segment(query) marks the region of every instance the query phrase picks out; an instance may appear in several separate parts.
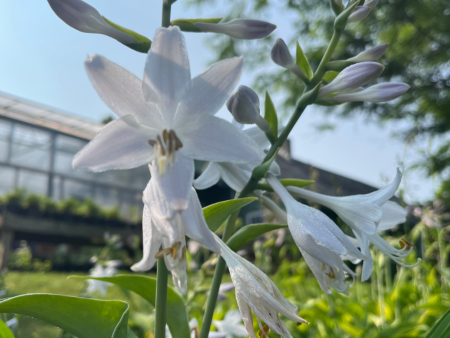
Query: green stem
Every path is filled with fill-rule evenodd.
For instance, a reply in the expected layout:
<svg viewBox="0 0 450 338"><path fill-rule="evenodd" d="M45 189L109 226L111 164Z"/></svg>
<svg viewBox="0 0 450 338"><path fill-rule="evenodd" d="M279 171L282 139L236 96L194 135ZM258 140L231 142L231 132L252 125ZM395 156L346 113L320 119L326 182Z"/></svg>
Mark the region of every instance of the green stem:
<svg viewBox="0 0 450 338"><path fill-rule="evenodd" d="M171 6L174 1L168 0L163 0L162 17L162 27L168 27L170 26L171 16Z"/></svg>
<svg viewBox="0 0 450 338"><path fill-rule="evenodd" d="M168 271L164 262L164 258L160 258L157 262L157 283L156 292L155 309L156 313L155 320L155 338L165 338L166 316L167 290Z"/></svg>
<svg viewBox="0 0 450 338"><path fill-rule="evenodd" d="M320 82L322 78L326 71L326 67L327 63L331 60L333 54L339 42L342 32L340 31L335 30L329 45L312 79L310 84L308 85L308 89L312 88Z"/></svg>

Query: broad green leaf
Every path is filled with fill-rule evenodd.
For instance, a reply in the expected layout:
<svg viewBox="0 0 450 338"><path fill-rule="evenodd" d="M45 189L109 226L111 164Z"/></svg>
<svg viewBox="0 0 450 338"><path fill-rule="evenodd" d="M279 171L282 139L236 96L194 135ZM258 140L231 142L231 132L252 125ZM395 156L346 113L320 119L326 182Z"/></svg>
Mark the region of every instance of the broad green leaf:
<svg viewBox="0 0 450 338"><path fill-rule="evenodd" d="M20 314L36 318L45 321L73 334L79 338L127 338L127 327L129 307L127 303L120 301L110 301L90 299L52 294L27 294L10 298L0 302L0 313L13 313Z"/></svg>
<svg viewBox="0 0 450 338"><path fill-rule="evenodd" d="M258 180L266 176L267 172L269 171L270 167L275 160L279 150L281 149L279 147L274 153L271 158L261 164L254 169L252 173L252 178Z"/></svg>
<svg viewBox="0 0 450 338"><path fill-rule="evenodd" d="M302 188L306 187L315 182L314 180L310 180L292 179L281 179L279 180L282 185L286 187L291 186ZM256 188L268 191L273 191L273 190L269 184L258 184Z"/></svg>
<svg viewBox="0 0 450 338"><path fill-rule="evenodd" d="M203 32L193 24L198 22L207 23L216 23L220 22L223 18L210 18L208 19L179 19L173 20L171 21L171 25L175 25L179 27L182 31L189 32Z"/></svg>
<svg viewBox="0 0 450 338"><path fill-rule="evenodd" d="M266 90L265 101L265 113L264 117L267 122L268 122L270 129L270 130L277 140L278 136L278 120L276 110L272 100L268 92Z"/></svg>
<svg viewBox="0 0 450 338"><path fill-rule="evenodd" d="M206 221L210 230L214 232L218 230L222 224L226 221L229 216L234 212L254 201L258 199L254 197L249 197L247 198L236 199L219 202L203 208L203 213Z"/></svg>
<svg viewBox="0 0 450 338"><path fill-rule="evenodd" d="M103 15L103 18L108 24L124 33L129 35L136 39L137 43L128 45L126 46L141 53L147 53L149 50L151 46L152 41L146 37L135 32L127 28L121 26L111 21L105 17Z"/></svg>
<svg viewBox="0 0 450 338"><path fill-rule="evenodd" d="M450 310L448 310L439 321L435 324L426 337L427 338L445 338L450 337Z"/></svg>
<svg viewBox="0 0 450 338"><path fill-rule="evenodd" d="M86 279L93 279L108 282L122 287L137 293L155 307L156 287L156 279L150 277L138 275L119 275L111 277L98 277L94 278L89 276L72 276L69 278ZM190 331L188 321L188 317L186 311L186 307L182 298L175 290L168 286L167 295L167 324L173 337L182 338L190 338Z"/></svg>
<svg viewBox="0 0 450 338"><path fill-rule="evenodd" d="M245 244L267 232L287 227L287 225L271 224L252 224L243 227L238 231L227 241L227 245L234 251L241 249Z"/></svg>
<svg viewBox="0 0 450 338"><path fill-rule="evenodd" d="M313 76L313 73L308 60L300 46L300 45L297 41L296 58L296 64L297 64L308 79L311 80Z"/></svg>
<svg viewBox="0 0 450 338"><path fill-rule="evenodd" d="M9 328L4 322L0 320L0 338L14 338L14 336L10 329Z"/></svg>
<svg viewBox="0 0 450 338"><path fill-rule="evenodd" d="M339 73L340 72L334 71L329 71L325 73L322 79L324 82L329 83L335 79Z"/></svg>

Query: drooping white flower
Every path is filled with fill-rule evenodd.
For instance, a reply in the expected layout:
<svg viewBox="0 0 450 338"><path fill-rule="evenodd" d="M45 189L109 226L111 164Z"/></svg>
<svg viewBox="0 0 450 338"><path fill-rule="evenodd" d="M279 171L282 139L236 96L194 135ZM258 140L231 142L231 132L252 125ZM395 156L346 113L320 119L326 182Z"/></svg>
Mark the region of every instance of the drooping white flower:
<svg viewBox="0 0 450 338"><path fill-rule="evenodd" d="M303 78L306 78L299 66L295 63L293 58L285 42L279 37L276 42L271 51L271 58L273 62L282 67L289 70L295 74Z"/></svg>
<svg viewBox="0 0 450 338"><path fill-rule="evenodd" d="M198 197L194 189L190 188L189 194L188 207L184 210L180 212L174 211L164 197L163 190L156 168L151 167L152 178L144 191L143 202L144 200L143 223L143 259L130 268L135 271L145 271L151 269L154 265L157 259L164 257L166 267L171 271L174 284L181 293L186 293L187 285L186 262L186 236L198 242L214 252L218 252L219 248L214 239L206 223ZM160 251L160 245L164 248Z"/></svg>
<svg viewBox="0 0 450 338"><path fill-rule="evenodd" d="M396 203L389 201L395 194L401 181L401 173L398 169L396 176L392 182L387 186L369 194L340 197L329 196L316 193L308 190L295 187L288 187L287 189L292 195L306 199L325 206L334 211L345 223L351 227L358 241L362 252L367 258L363 263L362 281L366 280L370 277L373 266L373 262L369 248L369 244L372 243L399 264L406 266L398 260L409 255L414 247L409 242L405 241L401 250L395 249L375 232L390 229L396 225L405 222L407 213L401 206Z"/></svg>
<svg viewBox="0 0 450 338"><path fill-rule="evenodd" d="M236 19L230 21L226 23L208 23L198 22L193 24L203 32L208 32L221 33L229 36L236 39L258 39L263 38L271 34L277 27L277 26L265 21L248 19Z"/></svg>
<svg viewBox="0 0 450 338"><path fill-rule="evenodd" d="M351 58L347 59L347 61L358 62L362 62L375 61L382 57L385 53L389 45L390 44L386 43L368 49Z"/></svg>
<svg viewBox="0 0 450 338"><path fill-rule="evenodd" d="M265 155L252 140L240 130L226 121L213 116L225 102L239 80L242 70L242 58L235 58L222 61L213 65L191 81L190 68L183 35L177 27L158 29L148 55L143 82L119 66L100 56L89 57L85 64L85 68L92 83L102 99L120 118L106 125L96 137L75 156L73 163L74 168L85 168L95 171L101 171L115 169L128 169L152 162L156 172L161 178L159 183L163 189L165 197L173 209L179 211L186 209L194 174L194 160L239 162L260 161Z"/></svg>
<svg viewBox="0 0 450 338"><path fill-rule="evenodd" d="M241 324L242 320L239 310L229 310L225 315L224 319L220 321L218 320L213 320L212 322L219 332L225 334L225 338L243 337L247 337L247 331L245 327Z"/></svg>
<svg viewBox="0 0 450 338"><path fill-rule="evenodd" d="M77 30L82 32L100 34L106 35L117 40L126 45L136 44L137 42L135 38L115 28L108 24L96 9L85 2L80 0L47 0L52 9L58 17L68 25Z"/></svg>
<svg viewBox="0 0 450 338"><path fill-rule="evenodd" d="M241 84L238 89L228 100L226 104L228 109L238 123L245 124L255 124L262 130L266 132L270 132L270 128L268 123L260 114L260 103L258 95L250 88Z"/></svg>
<svg viewBox="0 0 450 338"><path fill-rule="evenodd" d="M226 262L230 272L231 277L236 289L235 293L240 312L246 329L250 338L257 338L253 329L253 324L252 309L256 316L261 332L260 336L267 336L269 329L281 336L290 338L292 337L284 324L278 316L278 312L299 324L307 322L297 314L299 309L283 297L273 282L260 270L255 266L233 251L214 234L217 242L221 248L220 254ZM266 323L266 326L262 326L260 318Z"/></svg>
<svg viewBox="0 0 450 338"><path fill-rule="evenodd" d="M266 179L271 186L281 199L287 210L287 220L289 228L293 238L302 254L315 276L324 292L331 294L330 287L334 288L336 291L348 294L349 283L345 281L346 273L353 275L353 273L343 262L341 255L346 256L350 256L357 259L365 259L365 257L351 242L343 232L339 229L335 223L324 214L316 209L302 204L296 201L289 193L286 189L273 175L269 174Z"/></svg>
<svg viewBox="0 0 450 338"><path fill-rule="evenodd" d="M350 66L346 68L331 82L329 84L322 87L319 92L319 98L335 93L349 92L355 90L359 88L363 85L379 77L384 70L384 66L378 63L374 62L362 62Z"/></svg>
<svg viewBox="0 0 450 338"><path fill-rule="evenodd" d="M253 170L261 162L249 162L247 163L242 163L238 164L229 162L210 162L207 167L198 178L194 180L194 187L199 190L206 189L216 184L222 178L225 183L232 189L238 192L240 192L249 181ZM265 135L258 126L244 130L243 132L253 139L262 151L265 149L271 144ZM273 162L269 170L275 175L279 175L280 169L277 163ZM279 131L283 129L283 127L279 127Z"/></svg>
<svg viewBox="0 0 450 338"><path fill-rule="evenodd" d="M94 267L90 272L90 276L95 277L112 277L118 273L117 267L122 262L118 261L109 261L104 267L101 263L96 263ZM98 292L102 295L106 295L107 289L111 284L106 282L95 280L88 279L87 281L88 285L87 292L91 293Z"/></svg>
<svg viewBox="0 0 450 338"><path fill-rule="evenodd" d="M404 83L393 82L385 83L378 84L354 93L349 93L339 94L333 97L323 99L326 101L331 101L340 103L361 101L377 103L380 102L385 102L393 100L399 97L409 90L410 86Z"/></svg>

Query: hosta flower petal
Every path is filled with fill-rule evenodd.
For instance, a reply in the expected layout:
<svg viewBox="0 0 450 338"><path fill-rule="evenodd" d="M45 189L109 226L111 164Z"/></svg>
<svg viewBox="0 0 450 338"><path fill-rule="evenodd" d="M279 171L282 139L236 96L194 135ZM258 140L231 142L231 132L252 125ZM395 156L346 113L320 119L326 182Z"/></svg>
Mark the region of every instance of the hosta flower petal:
<svg viewBox="0 0 450 338"><path fill-rule="evenodd" d="M276 42L271 51L271 58L274 63L284 68L288 68L294 64L294 61L292 56L285 42L280 37Z"/></svg>
<svg viewBox="0 0 450 338"><path fill-rule="evenodd" d="M118 116L133 115L139 123L156 128L161 128L163 124L163 120L156 106L145 101L142 92L142 81L133 74L102 56L98 55L94 55L86 59L84 65L88 76L92 84L101 98L110 109Z"/></svg>
<svg viewBox="0 0 450 338"><path fill-rule="evenodd" d="M218 183L221 177L219 169L216 163L212 162L210 162L207 167L198 178L194 180L194 187L199 190L201 190L206 189Z"/></svg>
<svg viewBox="0 0 450 338"><path fill-rule="evenodd" d="M383 83L372 86L364 90L353 93L339 94L334 97L324 99L327 101L340 102L340 103L361 101L378 103L379 102L385 102L393 100L399 97L409 90L410 86L404 83L388 82L390 83Z"/></svg>
<svg viewBox="0 0 450 338"><path fill-rule="evenodd" d="M244 323L244 325L249 336L249 338L256 338L256 335L254 331L253 324L253 319L252 310L251 308L246 301L243 295L237 290L236 289L235 295L239 310Z"/></svg>
<svg viewBox="0 0 450 338"><path fill-rule="evenodd" d="M219 253L220 249L216 242L216 241L205 220L200 202L197 194L195 189L191 188L190 194L189 207L182 212L181 217L186 231L186 235L190 238L196 241L204 246L210 250L214 252Z"/></svg>
<svg viewBox="0 0 450 338"><path fill-rule="evenodd" d="M405 209L396 203L391 201L386 201L381 207L383 215L381 220L378 226L378 231L382 231L391 229L397 225L405 222L407 213Z"/></svg>
<svg viewBox="0 0 450 338"><path fill-rule="evenodd" d="M111 122L100 131L93 140L88 143L80 152L76 154L73 160L73 167L79 169L88 169L94 171L100 171L116 169L131 169L151 162L153 158L153 148L148 144L148 140L157 136L157 130L138 123L132 115L127 115Z"/></svg>
<svg viewBox="0 0 450 338"><path fill-rule="evenodd" d="M252 171L255 165L251 165L246 163L241 164L237 164L226 162L218 162L217 165L220 171L220 175L225 183L232 189L236 191L236 192L240 192L248 182L250 179Z"/></svg>
<svg viewBox="0 0 450 338"><path fill-rule="evenodd" d="M48 0L48 2L54 12L60 19L73 28L81 32L90 33L103 34L111 37L126 45L137 43L136 39L129 35L124 33L108 24L96 9L85 2L80 0Z"/></svg>
<svg viewBox="0 0 450 338"><path fill-rule="evenodd" d="M371 11L371 8L367 6L357 6L355 10L353 12L349 17L347 22L351 23L353 22L357 22L367 17Z"/></svg>
<svg viewBox="0 0 450 338"><path fill-rule="evenodd" d="M236 127L224 120L213 116L202 116L202 118L194 121L184 126L179 135L184 146L179 150L186 156L199 160L219 162L231 162L240 163L261 161L265 155L258 147L253 140Z"/></svg>
<svg viewBox="0 0 450 338"><path fill-rule="evenodd" d="M175 164L170 168L169 172L162 176L158 172L156 163L152 163L151 170L152 180L158 185L161 192L167 202L174 211L180 212L188 208L192 183L193 181L195 168L193 160L184 156L178 152Z"/></svg>
<svg viewBox="0 0 450 338"><path fill-rule="evenodd" d="M277 26L265 21L248 19L236 19L225 23L221 23L217 24L211 23L201 23L199 22L194 24L203 32L208 32L221 33L237 39L258 39L263 38L269 35L276 29Z"/></svg>
<svg viewBox="0 0 450 338"><path fill-rule="evenodd" d="M386 43L368 49L355 56L351 58L347 59L347 61L358 62L376 61L384 55L389 45L390 44Z"/></svg>
<svg viewBox="0 0 450 338"><path fill-rule="evenodd" d="M136 271L147 271L151 269L154 265L156 261L155 256L159 250L162 242L159 234L156 228L152 223L151 215L148 206L144 205L142 225L143 231L143 255L142 259L131 267L131 270Z"/></svg>
<svg viewBox="0 0 450 338"><path fill-rule="evenodd" d="M319 97L323 97L335 93L344 92L348 92L357 89L367 83L379 77L379 75L384 71L384 66L378 63L374 62L362 62L350 66L344 69L332 82L325 86L321 88L319 93Z"/></svg>
<svg viewBox="0 0 450 338"><path fill-rule="evenodd" d="M214 64L205 71L192 80L192 88L189 96L183 100L181 102L176 115L177 123L181 125L193 119L198 114L207 114L212 115L216 114L230 96L240 79L243 68L243 57L237 57L235 58L227 59Z"/></svg>
<svg viewBox="0 0 450 338"><path fill-rule="evenodd" d="M304 250L300 249L302 256L305 260L307 264L316 278L322 290L326 293L330 295L332 294L331 291L330 286L326 283L325 278L325 274L324 274L322 269L323 263L313 257L306 252Z"/></svg>
<svg viewBox="0 0 450 338"><path fill-rule="evenodd" d="M145 67L143 82L143 92L146 100L157 105L167 122L171 123L179 103L189 92L191 87L191 83L190 66L185 44L184 37L177 26L173 26L169 28L159 28L156 33L148 55Z"/></svg>

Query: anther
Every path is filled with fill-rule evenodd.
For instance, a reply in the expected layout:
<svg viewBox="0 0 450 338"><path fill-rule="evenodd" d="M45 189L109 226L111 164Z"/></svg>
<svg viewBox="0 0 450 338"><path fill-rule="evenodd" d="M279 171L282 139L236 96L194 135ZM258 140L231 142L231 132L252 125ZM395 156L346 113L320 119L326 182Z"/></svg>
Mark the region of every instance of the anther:
<svg viewBox="0 0 450 338"><path fill-rule="evenodd" d="M167 248L165 249L164 249L156 253L155 258L158 259L163 258L164 256L172 253L172 248Z"/></svg>
<svg viewBox="0 0 450 338"><path fill-rule="evenodd" d="M412 247L413 248L415 248L415 245L411 242L407 240L403 239L402 238L399 242L401 250L402 249L406 246L407 251L408 250Z"/></svg>
<svg viewBox="0 0 450 338"><path fill-rule="evenodd" d="M176 259L175 258L177 254L177 252L181 245L181 242L177 242L173 244L171 248L171 255L172 259Z"/></svg>
<svg viewBox="0 0 450 338"><path fill-rule="evenodd" d="M330 268L330 273L325 273L327 276L333 279L335 279L335 277L334 272L332 268Z"/></svg>
<svg viewBox="0 0 450 338"><path fill-rule="evenodd" d="M181 262L185 259L186 255L186 247L185 245L182 249L182 253L181 255L180 262Z"/></svg>
<svg viewBox="0 0 450 338"><path fill-rule="evenodd" d="M157 142L154 140L150 140L152 139L148 140L148 144L152 146L153 148L155 146Z"/></svg>

